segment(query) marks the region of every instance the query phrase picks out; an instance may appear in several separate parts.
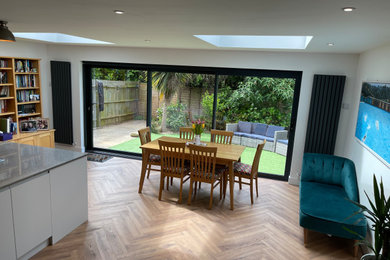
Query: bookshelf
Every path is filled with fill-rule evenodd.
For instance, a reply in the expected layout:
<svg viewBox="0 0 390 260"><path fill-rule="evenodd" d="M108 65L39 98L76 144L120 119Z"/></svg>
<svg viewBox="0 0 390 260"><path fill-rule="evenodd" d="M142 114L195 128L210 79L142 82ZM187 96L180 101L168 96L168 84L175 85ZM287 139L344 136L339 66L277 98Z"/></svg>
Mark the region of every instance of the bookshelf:
<svg viewBox="0 0 390 260"><path fill-rule="evenodd" d="M13 123L16 121L19 129L20 125L20 121L35 117L43 117L42 113L41 98L40 59L36 59L15 57L0 57L0 118L12 118ZM16 133L16 134L20 134L18 128Z"/></svg>

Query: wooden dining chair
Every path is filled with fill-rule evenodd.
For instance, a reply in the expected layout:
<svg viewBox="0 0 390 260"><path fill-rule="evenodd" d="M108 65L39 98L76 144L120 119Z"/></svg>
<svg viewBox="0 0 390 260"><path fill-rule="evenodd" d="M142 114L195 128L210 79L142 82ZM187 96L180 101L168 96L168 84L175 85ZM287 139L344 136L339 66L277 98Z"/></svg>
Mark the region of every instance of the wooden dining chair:
<svg viewBox="0 0 390 260"><path fill-rule="evenodd" d="M261 154L266 142L264 139L264 143L258 144L252 165L245 164L241 162L235 162L234 165L234 176L235 182L239 183L240 189L242 189L242 184L245 184L250 186L250 190L251 204L255 203L254 202L253 197L253 182L255 179L256 187L256 195L258 198L258 170L259 162ZM250 182L245 182L241 180L243 179L248 179L249 181ZM236 180L235 177L239 177L239 180Z"/></svg>
<svg viewBox="0 0 390 260"><path fill-rule="evenodd" d="M186 143L170 142L158 140L160 149L161 161L161 176L160 181L159 200L161 200L163 187L164 187L164 180L167 176L167 186L168 188L169 177L174 178L180 178L180 185L179 198L178 203L182 203L182 195L183 183L190 179L189 173L189 169L185 165L185 149Z"/></svg>
<svg viewBox="0 0 390 260"><path fill-rule="evenodd" d="M223 171L225 171L225 168L216 168L216 161L217 147L206 147L189 144L191 160L190 169L191 169L190 176L190 188L189 192L188 205L192 204L191 203L194 183L196 191L196 183L199 182L199 183L203 182L211 184L209 208L210 209L212 208L213 194L214 188L218 185L220 185L220 200L222 197L223 192L222 190L223 186L222 185Z"/></svg>
<svg viewBox="0 0 390 260"><path fill-rule="evenodd" d="M148 171L147 178L149 178L150 172L151 170L156 171L160 171L160 169L158 169L152 168L152 165L159 166L161 165L161 159L160 155L154 154L150 154L149 158L147 163L148 163L147 167ZM141 145L148 143L151 141L151 134L150 129L151 128L148 127L138 130L139 137L140 139Z"/></svg>
<svg viewBox="0 0 390 260"><path fill-rule="evenodd" d="M192 128L190 127L180 127L179 129L180 137L181 139L192 140L194 139L194 133Z"/></svg>
<svg viewBox="0 0 390 260"><path fill-rule="evenodd" d="M211 132L211 142L223 144L232 144L232 140L234 132L230 131L228 131L212 129Z"/></svg>

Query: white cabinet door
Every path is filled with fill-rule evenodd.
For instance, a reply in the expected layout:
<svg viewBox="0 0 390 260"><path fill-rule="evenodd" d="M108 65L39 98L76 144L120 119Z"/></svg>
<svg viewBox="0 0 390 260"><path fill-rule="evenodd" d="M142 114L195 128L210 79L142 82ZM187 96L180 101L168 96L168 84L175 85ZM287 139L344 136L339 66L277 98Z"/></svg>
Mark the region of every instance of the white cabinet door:
<svg viewBox="0 0 390 260"><path fill-rule="evenodd" d="M51 237L51 220L50 197L50 183L49 174L45 173L36 177L34 177L25 182L11 187L11 188L14 222L16 249L17 258L19 258L41 243Z"/></svg>
<svg viewBox="0 0 390 260"><path fill-rule="evenodd" d="M84 157L50 170L51 192L52 222L53 233L52 234L52 240L53 244L58 241L88 219L88 200L87 177L87 166L86 157Z"/></svg>
<svg viewBox="0 0 390 260"><path fill-rule="evenodd" d="M14 234L12 214L11 199L11 193L9 188L6 189L0 192L0 249L0 259L16 259L15 245Z"/></svg>

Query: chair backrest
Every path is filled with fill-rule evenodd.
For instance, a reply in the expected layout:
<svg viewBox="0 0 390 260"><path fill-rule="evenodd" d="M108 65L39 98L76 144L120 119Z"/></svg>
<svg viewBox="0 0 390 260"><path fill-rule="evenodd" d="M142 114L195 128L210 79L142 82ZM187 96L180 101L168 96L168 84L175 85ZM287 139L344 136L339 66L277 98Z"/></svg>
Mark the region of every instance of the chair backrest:
<svg viewBox="0 0 390 260"><path fill-rule="evenodd" d="M185 143L174 142L170 142L159 140L158 141L160 149L161 163L161 168L162 174L175 177L180 177L184 171L185 151Z"/></svg>
<svg viewBox="0 0 390 260"><path fill-rule="evenodd" d="M194 145L190 144L189 146L191 158L191 177L196 181L210 182L214 179L215 175L216 156L217 152L217 147L207 147Z"/></svg>
<svg viewBox="0 0 390 260"><path fill-rule="evenodd" d="M211 132L211 142L225 144L232 144L232 140L234 132L230 131L228 131L212 129Z"/></svg>
<svg viewBox="0 0 390 260"><path fill-rule="evenodd" d="M259 162L261 155L263 149L266 143L266 140L263 141L263 143L259 144L258 144L254 158L252 166L251 175L252 179L256 173L257 174L258 174L258 170Z"/></svg>
<svg viewBox="0 0 390 260"><path fill-rule="evenodd" d="M151 128L148 127L138 130L139 137L140 139L141 145L148 143L151 141L151 134L150 129Z"/></svg>
<svg viewBox="0 0 390 260"><path fill-rule="evenodd" d="M191 127L180 127L179 131L180 133L180 138L182 139L186 139L190 140L194 139L194 133Z"/></svg>

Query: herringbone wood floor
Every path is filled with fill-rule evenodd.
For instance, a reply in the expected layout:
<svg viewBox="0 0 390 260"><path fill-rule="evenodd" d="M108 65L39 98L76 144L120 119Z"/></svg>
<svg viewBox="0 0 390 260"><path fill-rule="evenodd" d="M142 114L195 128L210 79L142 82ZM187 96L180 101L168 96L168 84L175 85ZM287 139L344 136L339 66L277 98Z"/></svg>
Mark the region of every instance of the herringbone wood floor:
<svg viewBox="0 0 390 260"><path fill-rule="evenodd" d="M243 190L235 189L235 211L229 210L229 198L219 201L219 189L215 190L213 210L208 210L209 188L205 183L191 206L177 204L179 183L176 179L169 191L164 191L162 201L158 201L159 172L152 172L149 180L145 180L143 194L137 194L141 161L118 158L114 158L104 163L88 162L89 214L89 220L53 246L49 246L32 259L352 259L353 242L312 232L308 235L310 242L306 249L303 244L303 231L298 222L299 200L299 188L283 182L259 178L259 197L255 199L255 204L251 207L248 186L243 186ZM188 183L185 183L183 202L188 198Z"/></svg>

